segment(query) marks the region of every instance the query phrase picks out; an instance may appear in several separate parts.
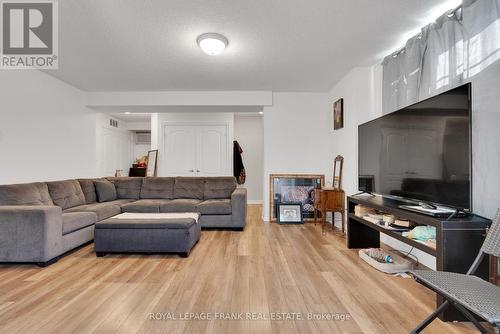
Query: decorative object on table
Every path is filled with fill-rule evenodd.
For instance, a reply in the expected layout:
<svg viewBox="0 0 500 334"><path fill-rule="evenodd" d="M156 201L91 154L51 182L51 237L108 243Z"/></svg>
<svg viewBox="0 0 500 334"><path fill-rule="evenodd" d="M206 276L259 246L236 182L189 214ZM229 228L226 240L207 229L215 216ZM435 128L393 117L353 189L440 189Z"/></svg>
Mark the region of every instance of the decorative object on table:
<svg viewBox="0 0 500 334"><path fill-rule="evenodd" d="M294 202L298 202L302 203L302 209L303 219L306 220L314 218L314 205L315 191L324 185L324 175L296 174L270 174L270 218L272 221L276 220L278 210L277 203Z"/></svg>
<svg viewBox="0 0 500 334"><path fill-rule="evenodd" d="M147 163L147 167L146 176L156 176L157 174L157 164L158 150L150 150L149 152L148 150Z"/></svg>
<svg viewBox="0 0 500 334"><path fill-rule="evenodd" d="M315 225L317 222L317 212L320 211L322 216L322 233L325 233L326 217L326 212L332 212L332 231L334 228L335 212L339 212L341 215L341 225L342 233L344 233L345 215L345 192L341 189L342 181L342 175L344 158L339 154L334 160L333 173L333 178L332 182L333 188L323 188L317 190L314 202L314 217Z"/></svg>
<svg viewBox="0 0 500 334"><path fill-rule="evenodd" d="M299 203L278 203L278 209L277 222L280 224L303 224L302 211L302 203L298 202Z"/></svg>
<svg viewBox="0 0 500 334"><path fill-rule="evenodd" d="M416 226L415 228L408 232L403 232L403 236L414 240L425 242L430 239L436 239L436 228L432 226Z"/></svg>
<svg viewBox="0 0 500 334"><path fill-rule="evenodd" d="M238 184L244 184L246 180L246 172L242 159L242 155L243 151L241 147L238 142L237 140L233 141L233 172L234 176L236 179Z"/></svg>
<svg viewBox="0 0 500 334"><path fill-rule="evenodd" d="M374 213L374 209L373 209L360 204L355 206L355 215L359 217L363 217L366 216L371 213Z"/></svg>
<svg viewBox="0 0 500 334"><path fill-rule="evenodd" d="M133 168L145 168L147 164L148 159L148 155L144 155L144 156L139 157L134 161Z"/></svg>
<svg viewBox="0 0 500 334"><path fill-rule="evenodd" d="M334 130L340 129L343 128L343 98L340 99L334 102L333 107L334 126Z"/></svg>
<svg viewBox="0 0 500 334"><path fill-rule="evenodd" d="M393 224L397 226L403 227L407 227L407 228L411 227L411 222L409 220L405 219L395 219L394 223Z"/></svg>
<svg viewBox="0 0 500 334"><path fill-rule="evenodd" d="M115 175L113 176L117 177L121 177L125 176L123 170L121 169L119 169L115 171Z"/></svg>
<svg viewBox="0 0 500 334"><path fill-rule="evenodd" d="M372 248L368 249L360 249L357 255L371 266L378 270L389 274L402 273L407 272L413 269L413 263L409 260L395 253L389 255L385 250L378 248ZM386 261L390 258L390 262Z"/></svg>
<svg viewBox="0 0 500 334"><path fill-rule="evenodd" d="M395 220L395 216L390 214L384 214L383 217L383 221L385 226L388 227L393 224Z"/></svg>
<svg viewBox="0 0 500 334"><path fill-rule="evenodd" d="M332 181L333 188L341 190L343 188L341 187L342 181L342 175L344 158L340 155L337 155L337 156L334 160L333 179L333 183Z"/></svg>

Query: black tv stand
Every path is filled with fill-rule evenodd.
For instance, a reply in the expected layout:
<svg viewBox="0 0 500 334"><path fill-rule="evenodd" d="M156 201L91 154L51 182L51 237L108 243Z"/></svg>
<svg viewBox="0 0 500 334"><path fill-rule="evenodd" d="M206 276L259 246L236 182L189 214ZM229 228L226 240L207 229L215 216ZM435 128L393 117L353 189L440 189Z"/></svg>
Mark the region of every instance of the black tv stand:
<svg viewBox="0 0 500 334"><path fill-rule="evenodd" d="M468 214L464 217L457 217L457 214L439 218L401 209L399 205L407 203L404 199L400 199L381 196L363 197L349 196L347 204L347 248L380 248L380 233L387 235L435 257L437 270L461 273L465 274L473 262L484 241L486 229L491 225L491 220L472 214ZM394 215L398 218L410 220L413 224L432 226L436 228L436 243L435 248L423 243L404 237L401 232L386 229L382 226L355 215L355 206L360 205ZM449 308L440 315L440 319L444 321L465 320L455 309ZM489 279L489 258L486 256L475 275L487 280ZM437 297L437 307L444 301Z"/></svg>

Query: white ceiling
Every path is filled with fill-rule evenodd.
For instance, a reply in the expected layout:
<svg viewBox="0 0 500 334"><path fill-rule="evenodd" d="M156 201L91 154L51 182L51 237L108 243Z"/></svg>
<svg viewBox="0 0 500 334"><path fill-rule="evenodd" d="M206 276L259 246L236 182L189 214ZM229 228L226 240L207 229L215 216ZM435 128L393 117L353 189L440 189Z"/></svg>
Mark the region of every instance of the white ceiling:
<svg viewBox="0 0 500 334"><path fill-rule="evenodd" d="M141 1L133 0L59 0L59 70L49 73L81 89L88 91L224 90L321 91L327 91L353 67L363 65L372 65L403 42L409 31L415 32L438 6L442 6L451 0L217 0L192 0L188 1L158 0ZM196 36L208 32L218 32L229 38L229 46L221 56L213 57L203 54L196 44Z"/></svg>

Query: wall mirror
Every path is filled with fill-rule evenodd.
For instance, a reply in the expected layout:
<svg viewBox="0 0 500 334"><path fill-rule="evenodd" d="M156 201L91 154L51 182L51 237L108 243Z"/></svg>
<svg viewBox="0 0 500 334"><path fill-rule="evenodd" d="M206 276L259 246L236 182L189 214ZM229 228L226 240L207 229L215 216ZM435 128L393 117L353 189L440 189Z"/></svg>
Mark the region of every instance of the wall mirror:
<svg viewBox="0 0 500 334"><path fill-rule="evenodd" d="M343 189L341 188L342 174L343 164L344 158L340 155L338 155L334 160L333 180L332 184L334 189Z"/></svg>
<svg viewBox="0 0 500 334"><path fill-rule="evenodd" d="M157 162L158 150L152 150L148 152L147 167L146 177L147 176L156 176L157 174Z"/></svg>

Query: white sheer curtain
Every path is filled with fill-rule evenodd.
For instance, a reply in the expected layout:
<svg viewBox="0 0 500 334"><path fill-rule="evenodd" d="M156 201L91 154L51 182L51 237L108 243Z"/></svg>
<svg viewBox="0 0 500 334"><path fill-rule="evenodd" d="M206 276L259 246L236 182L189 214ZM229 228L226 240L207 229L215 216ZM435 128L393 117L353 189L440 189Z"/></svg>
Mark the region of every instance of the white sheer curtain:
<svg viewBox="0 0 500 334"><path fill-rule="evenodd" d="M500 0L464 0L462 7L445 13L433 23L423 28L420 34L410 39L400 51L386 57L383 62L383 108L385 113L393 111L469 81L479 73L493 64L500 59Z"/></svg>

